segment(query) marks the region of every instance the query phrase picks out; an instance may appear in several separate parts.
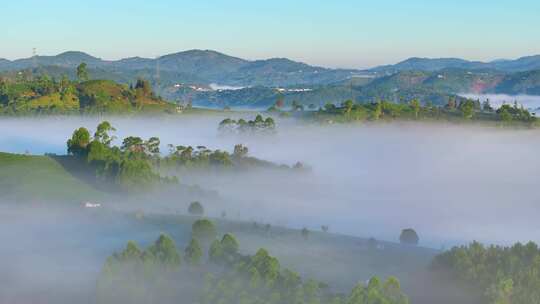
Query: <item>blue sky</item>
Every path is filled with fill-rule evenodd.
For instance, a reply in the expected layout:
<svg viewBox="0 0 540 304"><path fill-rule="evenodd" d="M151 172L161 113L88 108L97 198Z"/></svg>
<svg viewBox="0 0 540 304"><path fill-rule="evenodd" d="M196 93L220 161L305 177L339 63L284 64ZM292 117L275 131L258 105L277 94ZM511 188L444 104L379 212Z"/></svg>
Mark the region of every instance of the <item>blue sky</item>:
<svg viewBox="0 0 540 304"><path fill-rule="evenodd" d="M70 50L80 50L105 59L114 59L133 56L151 57L189 49L212 49L247 59L286 57L312 64L333 67L365 67L396 62L412 56L427 57L458 57L476 60L489 60L503 58L512 58L540 53L540 1L536 0L452 0L384 0L374 1L352 0L270 0L266 1L216 0L183 1L179 0L108 0L77 1L59 0L18 0L4 2L0 7L0 57L11 59L31 56L32 48L37 48L39 54L48 55Z"/></svg>

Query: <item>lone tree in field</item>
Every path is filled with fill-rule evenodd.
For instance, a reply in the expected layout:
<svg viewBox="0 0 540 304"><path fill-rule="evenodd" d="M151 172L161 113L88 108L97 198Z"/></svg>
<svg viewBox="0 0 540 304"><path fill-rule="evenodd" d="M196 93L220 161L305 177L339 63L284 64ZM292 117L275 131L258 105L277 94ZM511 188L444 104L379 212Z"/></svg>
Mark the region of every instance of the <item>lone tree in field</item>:
<svg viewBox="0 0 540 304"><path fill-rule="evenodd" d="M215 227L214 223L209 220L205 219L201 219L194 222L192 226L192 237L198 240L203 243L207 243L207 244L215 239L217 235L216 227Z"/></svg>
<svg viewBox="0 0 540 304"><path fill-rule="evenodd" d="M197 216L202 216L204 213L204 208L200 202L196 201L191 203L188 209L189 214Z"/></svg>
<svg viewBox="0 0 540 304"><path fill-rule="evenodd" d="M419 238L415 230L410 228L408 229L406 229L402 230L401 234L399 239L401 244L412 245L418 245L419 241Z"/></svg>

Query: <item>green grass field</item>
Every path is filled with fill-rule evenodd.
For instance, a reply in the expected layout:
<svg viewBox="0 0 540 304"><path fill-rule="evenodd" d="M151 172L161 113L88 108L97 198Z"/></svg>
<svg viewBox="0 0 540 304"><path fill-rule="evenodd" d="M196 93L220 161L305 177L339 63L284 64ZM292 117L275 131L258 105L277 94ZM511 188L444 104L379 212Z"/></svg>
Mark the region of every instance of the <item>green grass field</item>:
<svg viewBox="0 0 540 304"><path fill-rule="evenodd" d="M86 197L94 199L102 198L103 194L87 184L71 175L63 166L53 159L47 156L32 156L0 153L0 198L6 198L17 201L79 201L81 197Z"/></svg>

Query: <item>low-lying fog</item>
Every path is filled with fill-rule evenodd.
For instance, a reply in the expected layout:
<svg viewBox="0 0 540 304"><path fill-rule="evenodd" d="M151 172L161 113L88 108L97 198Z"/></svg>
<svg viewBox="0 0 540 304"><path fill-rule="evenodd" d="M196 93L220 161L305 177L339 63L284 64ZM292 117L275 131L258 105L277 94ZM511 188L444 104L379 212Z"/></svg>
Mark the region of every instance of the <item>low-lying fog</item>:
<svg viewBox="0 0 540 304"><path fill-rule="evenodd" d="M281 174L255 173L234 177L183 177L185 182L216 190L234 206L208 206L217 216L222 210L236 208L234 212L243 219L265 221L295 227L317 229L322 225L329 225L332 231L367 237L373 236L381 239L395 241L401 228L414 227L420 235L423 245L436 248L473 240L502 243L533 240L540 241L540 224L538 220L540 197L537 181L539 166L540 132L533 130L527 131L458 126L395 124L364 126L307 126L285 121L278 124L278 134L271 137L244 138L219 136L217 126L222 117L203 118L108 118L118 130L115 134L120 138L130 135L145 137L160 136L165 150L165 144L198 145L229 150L237 143L247 144L252 156L290 165L300 160L312 167L312 174L291 177ZM48 152L65 154L65 142L75 128L82 126L94 129L100 118L43 118L39 119L0 119L0 151L39 154ZM239 208L247 204L251 208Z"/></svg>
<svg viewBox="0 0 540 304"><path fill-rule="evenodd" d="M404 123L348 126L342 125L325 126L303 125L292 120L278 121L277 134L273 136L246 137L220 136L217 127L223 116L204 117L128 118L106 117L119 131L115 134L120 138L130 135L145 137L160 136L164 151L168 143L232 150L236 143L248 145L252 156L290 165L300 160L312 168L309 173L260 170L243 173L181 175L181 182L219 191L220 199L202 201L209 215L219 217L222 211L227 211L227 218L316 230L327 224L333 232L396 242L401 229L412 227L419 233L421 245L438 249L477 240L489 243L509 244L518 241L540 241L540 222L538 218L540 198L537 182L539 168L540 134L539 130L509 130L479 127ZM75 208L25 205L16 209L0 200L0 241L4 244L0 253L0 303L94 303L96 278L107 256L123 247L128 240L134 240L145 247L162 232L170 233L182 249L189 240L189 223L138 222L134 217L79 208L81 201L73 202ZM92 130L103 118L65 118L0 119L0 151L37 154L50 153L64 154L66 140L77 127L85 126ZM144 212L185 212L189 198L172 197L168 200L147 203ZM351 271L343 283L348 291L354 283L368 279ZM401 274L404 285L410 287L413 279ZM123 207L115 202L101 202L105 206ZM424 293L406 289L413 296ZM245 241L241 247L249 248ZM246 114L247 119L256 114Z"/></svg>
<svg viewBox="0 0 540 304"><path fill-rule="evenodd" d="M392 241L396 241L402 228L412 227L418 231L422 245L437 248L475 240L507 244L517 241L540 241L540 221L538 221L540 198L537 181L540 167L540 131L507 130L466 126L395 124L365 126L305 126L289 121L279 121L277 135L269 137L246 138L218 136L217 125L223 117L214 116L203 118L107 118L118 130L116 134L120 138L130 135L160 137L164 147L168 142L180 145L202 145L231 151L235 143L247 144L252 156L290 165L299 160L312 167L311 174L252 173L235 176L184 176L182 181L218 191L226 201L223 205L207 207L216 216L224 209L245 220L254 220L301 228L319 229L320 225L329 225L331 231ZM100 118L42 118L38 119L0 119L0 151L39 154L48 152L65 154L65 141L76 127L85 126L93 130Z"/></svg>

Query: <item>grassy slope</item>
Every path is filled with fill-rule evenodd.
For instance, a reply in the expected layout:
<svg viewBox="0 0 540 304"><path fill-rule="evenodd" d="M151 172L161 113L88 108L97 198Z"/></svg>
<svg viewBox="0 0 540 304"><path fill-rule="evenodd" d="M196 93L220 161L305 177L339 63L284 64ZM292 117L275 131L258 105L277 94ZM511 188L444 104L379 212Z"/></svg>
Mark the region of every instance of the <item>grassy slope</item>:
<svg viewBox="0 0 540 304"><path fill-rule="evenodd" d="M81 197L98 198L102 196L102 194L88 185L74 177L69 173L56 161L46 156L29 156L4 153L0 153L0 198L7 197L18 201L27 200L51 200L70 201L75 200L79 201Z"/></svg>
<svg viewBox="0 0 540 304"><path fill-rule="evenodd" d="M478 304L474 296L465 289L452 282L434 276L428 269L434 256L440 252L436 250L419 247L403 246L399 244L387 242L380 242L380 249L368 249L366 239L330 233L312 232L307 240L302 237L299 230L271 226L270 232L266 232L261 223L256 229L251 223L234 221L223 219L211 219L217 224L218 234L233 233L238 239L242 254L253 254L261 247L268 249L271 254L279 259L282 267L298 271L304 278L312 278L329 284L334 291L347 293L356 283L364 281L375 275L385 278L392 275L399 278L406 293L410 296L412 304ZM181 215L167 216L161 215L146 215L138 221L132 216L130 231L137 231L137 235L147 239L141 243L146 246L157 237L158 232L164 232L172 235L181 251L188 243L190 238L191 224L198 218ZM155 230L153 234L148 230Z"/></svg>

